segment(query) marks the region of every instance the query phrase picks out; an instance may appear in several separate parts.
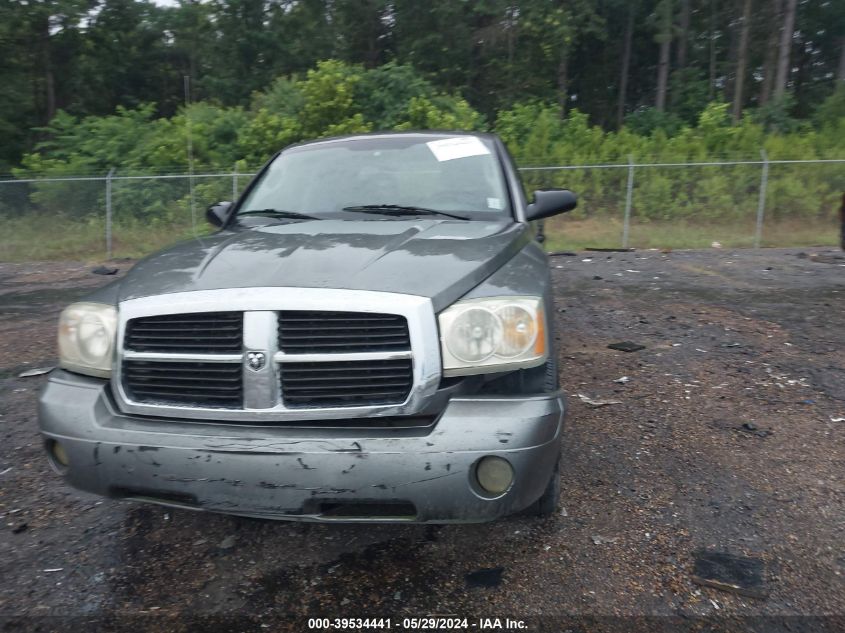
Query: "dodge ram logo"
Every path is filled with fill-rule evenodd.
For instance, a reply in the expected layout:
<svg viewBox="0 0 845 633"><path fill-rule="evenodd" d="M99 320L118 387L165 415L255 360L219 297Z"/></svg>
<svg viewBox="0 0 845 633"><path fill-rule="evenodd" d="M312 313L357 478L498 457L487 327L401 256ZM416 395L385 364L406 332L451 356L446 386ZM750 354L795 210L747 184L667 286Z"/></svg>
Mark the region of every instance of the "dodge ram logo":
<svg viewBox="0 0 845 633"><path fill-rule="evenodd" d="M259 371L265 366L266 362L266 357L264 353L260 352L248 352L246 358L248 367L254 371Z"/></svg>

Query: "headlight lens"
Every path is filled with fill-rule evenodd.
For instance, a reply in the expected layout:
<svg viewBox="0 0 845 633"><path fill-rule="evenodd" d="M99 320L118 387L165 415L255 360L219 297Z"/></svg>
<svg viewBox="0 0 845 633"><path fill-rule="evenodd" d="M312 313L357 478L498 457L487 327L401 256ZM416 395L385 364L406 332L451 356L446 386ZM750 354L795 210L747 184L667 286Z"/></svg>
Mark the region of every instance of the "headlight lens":
<svg viewBox="0 0 845 633"><path fill-rule="evenodd" d="M117 311L113 306L94 303L76 303L65 309L60 316L58 341L59 345L60 367L85 374L102 377L109 377L111 373L113 351L117 322Z"/></svg>
<svg viewBox="0 0 845 633"><path fill-rule="evenodd" d="M535 340L537 332L537 324L535 316L523 307L518 305L507 305L498 309L497 313L503 325L503 335L498 348L498 355L505 357L512 357L520 355L531 347Z"/></svg>
<svg viewBox="0 0 845 633"><path fill-rule="evenodd" d="M498 343L502 336L502 323L492 311L482 307L470 307L459 314L450 327L446 342L451 352L457 359L469 363L473 363L485 360L494 354Z"/></svg>
<svg viewBox="0 0 845 633"><path fill-rule="evenodd" d="M450 376L503 371L539 365L546 361L546 342L543 299L532 297L498 297L461 301L443 311L439 316L444 375Z"/></svg>

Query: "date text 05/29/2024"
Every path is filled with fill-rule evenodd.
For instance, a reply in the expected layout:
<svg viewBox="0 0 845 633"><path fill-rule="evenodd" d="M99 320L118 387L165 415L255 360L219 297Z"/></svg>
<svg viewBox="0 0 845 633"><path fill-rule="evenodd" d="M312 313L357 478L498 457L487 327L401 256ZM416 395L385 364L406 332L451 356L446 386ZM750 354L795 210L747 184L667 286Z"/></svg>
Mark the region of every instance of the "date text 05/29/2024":
<svg viewBox="0 0 845 633"><path fill-rule="evenodd" d="M523 620L497 617L472 619L456 617L432 617L394 619L388 618L309 618L307 626L309 630L424 630L431 631L454 630L481 630L486 631L527 630L527 623Z"/></svg>

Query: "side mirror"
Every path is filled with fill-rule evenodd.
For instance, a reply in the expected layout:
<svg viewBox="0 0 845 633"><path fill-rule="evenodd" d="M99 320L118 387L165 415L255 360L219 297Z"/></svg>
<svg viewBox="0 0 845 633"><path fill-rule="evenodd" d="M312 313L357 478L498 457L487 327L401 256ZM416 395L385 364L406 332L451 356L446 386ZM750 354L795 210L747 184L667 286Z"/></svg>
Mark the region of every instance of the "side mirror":
<svg viewBox="0 0 845 633"><path fill-rule="evenodd" d="M208 222L217 227L222 227L228 219L231 213L233 206L233 202L227 201L223 201L209 207L206 211L206 218Z"/></svg>
<svg viewBox="0 0 845 633"><path fill-rule="evenodd" d="M569 211L573 209L577 206L577 198L574 193L566 189L544 189L535 191L534 198L534 202L528 205L526 217L529 221L542 219Z"/></svg>

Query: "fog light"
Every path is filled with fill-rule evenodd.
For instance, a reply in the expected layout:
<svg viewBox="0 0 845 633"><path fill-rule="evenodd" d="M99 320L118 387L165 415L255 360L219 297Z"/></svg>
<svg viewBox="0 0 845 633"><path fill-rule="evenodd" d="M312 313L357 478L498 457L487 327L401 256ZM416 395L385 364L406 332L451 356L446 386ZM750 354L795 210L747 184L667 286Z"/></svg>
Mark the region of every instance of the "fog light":
<svg viewBox="0 0 845 633"><path fill-rule="evenodd" d="M497 495L501 494L507 491L512 484L514 476L513 469L509 462L501 457L491 456L483 457L477 464L476 469L476 476L478 483L483 490L489 493Z"/></svg>
<svg viewBox="0 0 845 633"><path fill-rule="evenodd" d="M65 450L63 446L58 442L54 442L52 448L53 455L57 462L61 465L66 467L69 466L69 459Z"/></svg>
<svg viewBox="0 0 845 633"><path fill-rule="evenodd" d="M64 474L69 465L69 458L65 449L60 443L51 439L47 441L46 446L47 451L50 462L54 469L60 474Z"/></svg>

